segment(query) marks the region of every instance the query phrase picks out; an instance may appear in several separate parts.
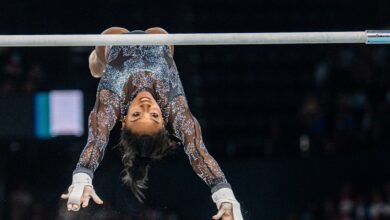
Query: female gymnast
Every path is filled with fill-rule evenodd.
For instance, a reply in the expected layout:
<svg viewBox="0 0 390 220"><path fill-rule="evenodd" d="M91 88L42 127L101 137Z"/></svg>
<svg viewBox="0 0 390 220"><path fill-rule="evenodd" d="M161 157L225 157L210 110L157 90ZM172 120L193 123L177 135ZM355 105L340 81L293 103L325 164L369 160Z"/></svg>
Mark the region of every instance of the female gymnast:
<svg viewBox="0 0 390 220"><path fill-rule="evenodd" d="M82 207L87 207L91 197L98 205L104 203L97 195L92 184L93 174L103 157L108 142L110 132L118 120L122 122L121 137L118 145L121 152L125 175L122 180L125 184L129 186L137 199L141 202L145 198L141 191L146 185L150 161L160 159L175 148L177 144L174 140L178 140L184 149L194 170L205 182L211 188L212 198L218 209L218 213L211 218L215 219L230 220L242 220L240 206L233 193L230 186L216 161L208 152L203 142L199 123L190 111L173 57L174 46L97 46L89 57L89 66L92 76L101 78L97 90L96 102L89 116L89 128L87 144L82 152L78 163L73 173L73 181L67 192L60 197L68 200L67 207L69 211L77 211ZM130 32L124 28L114 27L106 30L101 34L168 34L163 28L151 28L144 31L134 31Z"/></svg>

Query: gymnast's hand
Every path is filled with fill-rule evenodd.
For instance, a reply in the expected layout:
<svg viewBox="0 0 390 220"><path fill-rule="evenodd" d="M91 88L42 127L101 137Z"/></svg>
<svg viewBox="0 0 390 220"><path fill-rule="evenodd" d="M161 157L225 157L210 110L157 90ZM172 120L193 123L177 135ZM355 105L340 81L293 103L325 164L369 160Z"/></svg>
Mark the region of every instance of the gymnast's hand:
<svg viewBox="0 0 390 220"><path fill-rule="evenodd" d="M67 194L62 194L61 197L62 199L66 199L68 200L67 205L68 211L77 211L82 207L84 208L88 206L90 198L91 199L92 198L95 203L99 204L103 204L103 202L96 193L94 189L93 190L92 182L91 178L86 174L82 173L78 173L73 176L73 180L72 184L69 188Z"/></svg>
<svg viewBox="0 0 390 220"><path fill-rule="evenodd" d="M212 217L212 219L217 220L221 219L222 220L234 220L233 215L233 207L231 203L225 202L223 203L222 203L217 214Z"/></svg>

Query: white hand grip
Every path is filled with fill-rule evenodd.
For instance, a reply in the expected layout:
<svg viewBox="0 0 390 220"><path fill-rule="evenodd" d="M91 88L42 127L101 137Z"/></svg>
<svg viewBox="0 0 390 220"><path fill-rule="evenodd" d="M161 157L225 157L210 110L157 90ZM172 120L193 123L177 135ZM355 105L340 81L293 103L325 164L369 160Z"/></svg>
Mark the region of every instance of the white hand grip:
<svg viewBox="0 0 390 220"><path fill-rule="evenodd" d="M68 203L67 201L68 204L77 205L77 209L74 209L74 211L78 211L80 208L81 200L84 190L85 186L89 186L93 187L92 184L92 180L89 175L88 175L84 173L78 173L73 175L73 179L71 187L69 189L70 195L69 193Z"/></svg>
<svg viewBox="0 0 390 220"><path fill-rule="evenodd" d="M212 198L213 200L216 204L218 209L219 209L222 203L225 202L231 203L233 207L233 214L234 220L243 220L243 218L241 212L240 205L236 199L234 195L232 190L229 188L222 188L212 194Z"/></svg>
<svg viewBox="0 0 390 220"><path fill-rule="evenodd" d="M73 185L73 186L69 196L68 203L68 204L77 205L78 207L78 209L73 211L78 211L79 207L80 209L81 198L84 190L84 186L86 185L80 184L77 184Z"/></svg>

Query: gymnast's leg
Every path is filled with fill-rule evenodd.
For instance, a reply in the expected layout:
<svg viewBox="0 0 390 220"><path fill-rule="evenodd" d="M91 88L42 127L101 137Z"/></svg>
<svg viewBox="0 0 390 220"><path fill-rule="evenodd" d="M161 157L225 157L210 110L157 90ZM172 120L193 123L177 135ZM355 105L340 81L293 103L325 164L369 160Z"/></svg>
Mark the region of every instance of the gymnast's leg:
<svg viewBox="0 0 390 220"><path fill-rule="evenodd" d="M89 57L89 67L91 75L95 78L100 78L103 74L104 69L107 62L108 52L107 46L96 46L94 50L91 53ZM111 27L102 32L102 34L120 34L127 33L130 31L126 29L121 27ZM158 27L153 27L146 30L145 31L146 33L151 34L168 34L168 32L162 28ZM172 57L174 53L174 47L173 45L169 45L171 53Z"/></svg>
<svg viewBox="0 0 390 220"><path fill-rule="evenodd" d="M154 27L150 28L144 31L147 33L150 34L168 34L168 32L164 29L160 27ZM174 54L174 47L173 45L169 45L172 57Z"/></svg>
<svg viewBox="0 0 390 220"><path fill-rule="evenodd" d="M95 78L100 78L103 74L104 69L107 62L108 52L107 46L96 46L94 50L91 53L89 57L89 67L91 75ZM102 32L102 34L121 34L130 32L127 29L119 27L111 27Z"/></svg>

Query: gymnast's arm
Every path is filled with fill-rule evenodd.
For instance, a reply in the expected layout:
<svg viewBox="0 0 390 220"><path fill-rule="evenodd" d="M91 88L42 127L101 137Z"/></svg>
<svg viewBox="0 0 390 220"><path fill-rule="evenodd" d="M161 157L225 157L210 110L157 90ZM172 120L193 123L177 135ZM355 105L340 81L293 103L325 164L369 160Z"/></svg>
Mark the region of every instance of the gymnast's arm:
<svg viewBox="0 0 390 220"><path fill-rule="evenodd" d="M202 139L201 130L199 123L190 111L185 96L178 96L171 104L171 110L172 122L170 123L175 134L183 143L185 152L188 156L193 169L199 177L203 179L206 184L210 187L212 192L224 187L231 188L218 164L212 156L208 152Z"/></svg>
<svg viewBox="0 0 390 220"><path fill-rule="evenodd" d="M221 169L216 161L208 152L204 144L202 137L200 125L194 116L190 112L185 96L178 96L170 104L170 124L176 137L178 137L183 143L185 152L188 156L193 169L197 174L211 189L212 196L213 200L216 204L219 211L212 219L219 219L223 216L227 219L232 219L226 217L234 216L234 220L242 220L242 218L239 204L235 198L230 185L227 181Z"/></svg>
<svg viewBox="0 0 390 220"><path fill-rule="evenodd" d="M87 142L82 152L78 163L73 173L73 177L72 184L69 188L67 194L64 194L60 197L68 200L67 204L68 210L77 211L82 207L87 207L91 197L97 204L102 204L103 202L96 194L92 184L93 174L96 169L103 158L105 149L108 143L110 132L116 123L120 113L119 98L113 93L107 90L100 90L98 93L95 105L89 116L89 129Z"/></svg>
<svg viewBox="0 0 390 220"><path fill-rule="evenodd" d="M119 105L120 102L118 96L108 90L102 90L98 93L95 105L92 111L90 112L88 125L89 127L87 143L82 152L79 161L75 170L73 174L81 172L88 174L92 178L94 172L103 158L104 152L109 140L110 132L115 125L120 114Z"/></svg>

